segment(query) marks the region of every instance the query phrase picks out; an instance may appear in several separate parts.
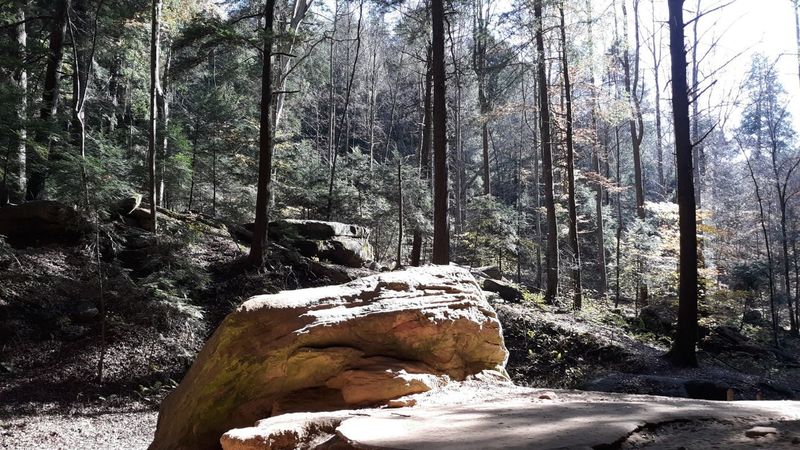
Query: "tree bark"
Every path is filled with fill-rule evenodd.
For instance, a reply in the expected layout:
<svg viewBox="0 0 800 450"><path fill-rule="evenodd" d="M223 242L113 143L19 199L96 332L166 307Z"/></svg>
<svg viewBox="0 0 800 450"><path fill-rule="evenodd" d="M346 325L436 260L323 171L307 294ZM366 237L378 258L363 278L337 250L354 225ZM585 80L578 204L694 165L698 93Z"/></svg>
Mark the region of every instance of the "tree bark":
<svg viewBox="0 0 800 450"><path fill-rule="evenodd" d="M351 72L345 94L345 99L343 111L340 120L339 130L334 141L333 156L333 160L331 166L326 216L327 220L331 220L333 209L333 195L335 179L336 167L341 139L342 130L346 124L348 119L348 111L353 83L360 53L361 41L361 35L363 12L364 0L361 0L359 7L359 15L357 27L356 44L356 49ZM348 136L345 136L346 141Z"/></svg>
<svg viewBox="0 0 800 450"><path fill-rule="evenodd" d="M668 0L669 16L673 118L677 161L676 174L678 186L679 224L680 233L679 244L679 300L678 323L674 341L667 356L676 366L697 366L695 347L697 339L697 298L698 294L697 247L697 236L695 198L692 174L692 144L690 138L688 89L686 73L686 57L684 35L683 0Z"/></svg>
<svg viewBox="0 0 800 450"><path fill-rule="evenodd" d="M27 141L27 108L28 76L26 67L27 47L27 35L25 23L25 10L27 6L27 1L18 8L18 21L20 22L14 29L14 39L17 45L16 51L19 64L19 68L15 72L14 76L19 92L19 100L17 106L17 115L20 125L18 130L17 149L17 183L15 196L17 201L21 201L25 198L26 179Z"/></svg>
<svg viewBox="0 0 800 450"><path fill-rule="evenodd" d="M70 0L56 0L49 39L47 59L43 86L42 103L40 111L40 119L44 126L48 128L52 126L51 121L57 111L60 86L59 81L59 71L63 58L63 53L67 22L67 15L71 4ZM48 172L47 158L51 157L51 134L49 130L40 130L36 136L36 143L47 150L44 157L39 151L32 151L28 156L28 182L26 188L26 200L34 200L42 198L45 194L45 185Z"/></svg>
<svg viewBox="0 0 800 450"><path fill-rule="evenodd" d="M637 93L639 76L639 56L640 46L638 26L638 8L639 0L633 0L634 10L634 29L635 41L633 74L631 74L631 65L627 41L628 36L627 13L626 0L622 1L624 39L623 62L625 89L632 112L629 119L629 125L633 152L634 174L634 182L636 197L636 215L641 219L645 219L643 176L641 164L641 145L643 138L643 122Z"/></svg>
<svg viewBox="0 0 800 450"><path fill-rule="evenodd" d="M432 36L432 63L433 95L433 139L434 161L434 222L432 260L433 264L446 265L450 262L449 244L448 203L448 174L446 110L446 79L444 46L445 42L444 17L444 0L431 0Z"/></svg>
<svg viewBox="0 0 800 450"><path fill-rule="evenodd" d="M248 261L251 265L259 267L264 265L267 245L269 216L268 205L270 196L273 152L272 118L272 72L273 28L275 4L275 0L267 0L264 12L265 19L261 101L260 108L259 163L254 230Z"/></svg>
<svg viewBox="0 0 800 450"><path fill-rule="evenodd" d="M535 36L537 51L537 76L539 96L540 131L542 151L542 179L545 197L547 238L546 265L547 283L544 298L549 303L553 303L558 295L558 272L559 268L558 241L558 236L555 211L555 201L553 189L553 169L551 143L549 101L544 44L544 29L542 15L542 0L534 0L534 14L536 22L536 31Z"/></svg>
<svg viewBox="0 0 800 450"><path fill-rule="evenodd" d="M423 125L420 153L420 177L423 181L430 179L430 164L431 142L432 120L432 81L431 58L431 48L429 44L427 54L426 75L425 79ZM419 267L421 259L422 235L422 230L417 226L414 230L412 244L412 248L410 258L410 265Z"/></svg>
<svg viewBox="0 0 800 450"><path fill-rule="evenodd" d="M149 199L151 210L152 231L157 234L157 182L156 175L157 129L158 111L157 104L158 100L157 96L160 89L159 79L160 75L160 23L163 4L161 0L153 0L151 14L151 37L150 60L150 108L148 130L148 158L147 162L149 178Z"/></svg>
<svg viewBox="0 0 800 450"><path fill-rule="evenodd" d="M562 44L562 62L564 89L564 98L566 110L566 153L568 196L569 238L573 258L571 271L574 285L573 302L573 308L577 310L581 309L582 303L581 262L578 238L574 164L573 123L572 98L567 47L565 18L564 13L563 1L559 6L560 20L560 28Z"/></svg>

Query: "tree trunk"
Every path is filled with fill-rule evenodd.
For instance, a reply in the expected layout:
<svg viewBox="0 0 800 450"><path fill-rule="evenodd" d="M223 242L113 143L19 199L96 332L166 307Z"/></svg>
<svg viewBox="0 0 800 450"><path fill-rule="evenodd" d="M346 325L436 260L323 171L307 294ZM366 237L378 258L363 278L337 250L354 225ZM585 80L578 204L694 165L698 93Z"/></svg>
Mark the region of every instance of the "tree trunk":
<svg viewBox="0 0 800 450"><path fill-rule="evenodd" d="M150 75L150 110L148 136L148 162L147 162L149 177L149 199L151 211L151 220L153 233L157 233L157 184L156 173L157 119L158 121L157 95L160 89L160 84L159 80L160 74L160 24L162 9L162 0L152 0L151 23Z"/></svg>
<svg viewBox="0 0 800 450"><path fill-rule="evenodd" d="M431 0L432 38L433 116L434 183L434 222L432 260L433 264L446 265L450 263L449 245L448 202L448 174L446 110L446 79L444 47L445 41L444 18L444 0Z"/></svg>
<svg viewBox="0 0 800 450"><path fill-rule="evenodd" d="M19 92L19 100L17 106L17 115L20 125L18 130L17 151L17 173L16 200L21 202L25 196L26 179L27 139L27 101L28 79L26 66L27 44L27 35L25 23L25 10L27 6L26 2L21 5L18 10L18 21L20 22L14 29L14 39L18 45L16 51L19 64L19 68L15 71L14 76Z"/></svg>
<svg viewBox="0 0 800 450"><path fill-rule="evenodd" d="M431 59L431 48L429 44L427 55L428 55L425 81L423 125L420 152L420 178L427 181L430 177L430 163L431 143L432 119L432 82ZM413 232L412 248L410 258L410 265L419 267L421 258L422 236L422 232L417 226Z"/></svg>
<svg viewBox="0 0 800 450"><path fill-rule="evenodd" d="M398 239L397 243L396 266L395 268L398 269L402 267L402 253L403 231L403 199L402 164L402 158L398 154L397 169L398 197Z"/></svg>
<svg viewBox="0 0 800 450"><path fill-rule="evenodd" d="M67 23L67 15L70 8L70 0L56 0L49 39L46 69L45 70L40 118L42 123L48 128L52 126L51 121L57 112L59 92L59 72L63 57L63 52ZM47 160L50 156L52 140L50 130L46 129L37 132L36 139L38 145L47 149L44 157L39 151L32 151L28 156L28 167L29 171L28 182L26 189L26 200L34 200L42 198L45 194L45 184L48 170Z"/></svg>
<svg viewBox="0 0 800 450"><path fill-rule="evenodd" d="M572 275L574 287L573 302L573 308L577 310L581 309L582 303L581 264L580 251L578 239L575 183L574 164L573 129L572 99L568 57L563 3L559 5L560 21L560 28L562 43L562 62L564 89L564 96L566 111L566 153L568 196L569 238L573 258L572 265Z"/></svg>
<svg viewBox="0 0 800 450"><path fill-rule="evenodd" d="M164 207L166 200L165 183L166 167L168 159L169 129L169 108L170 104L169 93L169 75L172 53L170 47L169 40L167 40L167 51L163 75L163 81L157 94L160 123L159 127L160 133L159 158L161 162L158 173L158 184L157 199L158 205Z"/></svg>
<svg viewBox="0 0 800 450"><path fill-rule="evenodd" d="M486 94L486 79L487 75L486 60L486 44L488 13L485 17L484 12L482 0L475 1L475 17L473 25L473 65L477 80L479 110L480 110L481 135L482 153L482 169L483 195L491 194L490 164L489 147L489 133L488 126L490 110L489 101Z"/></svg>
<svg viewBox="0 0 800 450"><path fill-rule="evenodd" d="M632 112L629 119L629 125L633 152L634 174L634 181L636 197L636 208L637 216L641 219L645 219L643 177L641 163L641 145L643 137L643 124L637 91L639 76L639 53L640 47L638 25L638 0L633 0L634 8L634 29L635 41L633 74L631 74L631 64L627 45L628 35L626 0L622 1L624 39L623 64L624 73L625 89Z"/></svg>
<svg viewBox="0 0 800 450"><path fill-rule="evenodd" d="M363 13L364 0L361 0L359 8L359 14L356 39L356 50L351 72L345 94L344 108L340 119L339 130L334 141L333 158L331 166L326 216L327 220L331 220L333 209L333 196L336 168L342 131L348 120L348 111L352 89L354 79L360 52L361 42L361 33ZM346 141L348 136L345 136Z"/></svg>
<svg viewBox="0 0 800 450"><path fill-rule="evenodd" d="M275 0L267 0L264 12L265 20L265 32L263 56L262 85L260 108L259 163L255 219L253 237L248 260L251 265L258 267L263 266L265 261L265 252L267 247L269 214L268 213L268 204L270 196L273 152L272 118L272 68L273 28L275 4Z"/></svg>
<svg viewBox="0 0 800 450"><path fill-rule="evenodd" d="M697 251L697 236L695 199L692 175L692 146L690 138L688 85L686 79L686 59L684 35L683 0L668 0L669 15L673 118L677 161L676 174L678 186L679 224L680 233L679 244L679 299L678 322L675 339L667 356L676 366L697 366L695 347L697 339L697 298L698 294Z"/></svg>
<svg viewBox="0 0 800 450"><path fill-rule="evenodd" d="M553 303L558 295L558 272L559 268L558 237L555 210L555 201L553 189L553 169L551 145L549 102L544 43L544 29L542 15L542 0L534 0L534 13L536 22L537 76L539 96L540 130L542 153L542 181L544 185L545 205L547 212L546 224L547 232L547 241L546 262L547 284L544 299L549 303Z"/></svg>
<svg viewBox="0 0 800 450"><path fill-rule="evenodd" d="M662 140L662 128L660 102L661 87L660 82L660 72L661 56L660 51L661 45L661 39L656 40L656 33L660 36L660 32L656 29L655 0L651 0L653 35L651 41L651 52L653 59L654 83L654 93L655 97L654 104L655 111L656 143L656 156L658 183L661 194L661 200L666 200L666 183L664 169L663 149Z"/></svg>
<svg viewBox="0 0 800 450"><path fill-rule="evenodd" d="M69 22L73 25L69 27L73 53L73 78L72 132L72 145L78 149L81 163L81 179L82 201L87 207L89 203L88 184L86 166L86 138L85 115L85 102L88 90L88 84L91 77L92 63L96 38L96 28L93 33L91 47L89 41L90 33L88 29L89 18L86 0L75 0L73 4L74 20L70 18ZM97 19L98 10L95 16L95 26Z"/></svg>

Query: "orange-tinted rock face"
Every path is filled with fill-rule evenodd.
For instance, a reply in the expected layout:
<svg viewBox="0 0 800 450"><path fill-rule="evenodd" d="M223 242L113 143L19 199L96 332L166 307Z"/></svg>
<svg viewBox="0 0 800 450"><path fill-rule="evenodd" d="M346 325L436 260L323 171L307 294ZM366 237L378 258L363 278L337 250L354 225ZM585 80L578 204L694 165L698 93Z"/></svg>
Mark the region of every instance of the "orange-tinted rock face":
<svg viewBox="0 0 800 450"><path fill-rule="evenodd" d="M253 297L226 318L205 346L181 384L162 404L153 449L182 448L218 448L220 436L229 429L252 425L256 420L276 414L299 411L323 411L381 404L404 395L423 392L452 379L460 380L486 369L503 368L507 358L499 322L470 273L462 268L441 266L416 268L363 278L344 285L283 292L278 294Z"/></svg>

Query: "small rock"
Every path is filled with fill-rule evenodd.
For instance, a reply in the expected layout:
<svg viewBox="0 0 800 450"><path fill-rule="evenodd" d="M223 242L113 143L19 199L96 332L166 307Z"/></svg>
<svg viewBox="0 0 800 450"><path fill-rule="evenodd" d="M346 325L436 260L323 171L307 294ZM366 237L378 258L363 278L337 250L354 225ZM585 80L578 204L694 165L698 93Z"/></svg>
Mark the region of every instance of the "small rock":
<svg viewBox="0 0 800 450"><path fill-rule="evenodd" d="M555 400L559 397L553 392L543 392L545 393L541 393L538 397L538 399L543 400Z"/></svg>
<svg viewBox="0 0 800 450"><path fill-rule="evenodd" d="M777 434L778 432L777 428L771 427L757 426L745 431L745 436L752 438L757 438L762 437L773 434Z"/></svg>
<svg viewBox="0 0 800 450"><path fill-rule="evenodd" d="M416 405L417 401L414 399L398 400L391 400L386 404L387 408L393 408L412 407Z"/></svg>

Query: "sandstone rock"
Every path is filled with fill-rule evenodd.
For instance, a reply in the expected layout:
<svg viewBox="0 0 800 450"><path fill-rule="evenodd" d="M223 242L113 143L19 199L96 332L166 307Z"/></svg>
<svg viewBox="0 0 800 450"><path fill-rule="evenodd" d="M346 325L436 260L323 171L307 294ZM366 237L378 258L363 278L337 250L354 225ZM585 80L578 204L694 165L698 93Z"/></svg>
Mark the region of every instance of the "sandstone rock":
<svg viewBox="0 0 800 450"><path fill-rule="evenodd" d="M748 309L743 315L743 322L748 324L757 325L761 325L767 322L764 315L763 311L759 309Z"/></svg>
<svg viewBox="0 0 800 450"><path fill-rule="evenodd" d="M692 425L685 428L664 427L667 439L661 443L671 443L679 437L684 441L698 441L689 448L709 448L737 434L731 431L742 424L747 427L769 420L781 428L800 418L800 410L794 402L715 402L657 397L570 391L558 391L551 400L537 399L542 391L510 385L463 382L449 384L444 388L405 398L416 401L416 406L396 409L369 409L310 414L293 414L261 420L254 426L229 431L219 440L224 450L262 450L292 448L315 449L423 449L430 450L501 449L628 448L628 438L641 429L651 435L660 424L686 423ZM731 428L703 430L702 423L728 423ZM744 445L730 448L750 448Z"/></svg>
<svg viewBox="0 0 800 450"><path fill-rule="evenodd" d="M367 228L355 225L336 222L332 222L312 220L297 220L287 219L270 222L269 227L269 234L279 239L289 238L289 239L301 237L306 239L325 240L338 236L342 236L365 239L369 237L369 231Z"/></svg>
<svg viewBox="0 0 800 450"><path fill-rule="evenodd" d="M776 428L772 427L759 426L755 426L746 431L745 430L745 435L750 438L757 438L762 437L773 434L778 434L778 430Z"/></svg>
<svg viewBox="0 0 800 450"><path fill-rule="evenodd" d="M294 248L301 255L308 258L316 257L337 264L350 267L366 267L374 257L374 252L369 241L369 229L360 226L335 222L331 222L308 220L278 220L269 223L269 235L270 239L286 247ZM227 225L229 231L233 237L245 242L251 242L254 225L250 223L241 225Z"/></svg>
<svg viewBox="0 0 800 450"><path fill-rule="evenodd" d="M490 278L496 280L502 280L502 273L497 266L485 266L481 267L477 267L472 269L472 273L483 278Z"/></svg>
<svg viewBox="0 0 800 450"><path fill-rule="evenodd" d="M506 281L488 278L483 281L483 289L492 292L496 292L504 300L510 302L520 302L523 298L523 294L521 290L513 284Z"/></svg>
<svg viewBox="0 0 800 450"><path fill-rule="evenodd" d="M206 344L180 385L162 404L152 449L190 448L194 449L215 448L221 435L231 428L252 425L257 419L296 410L317 411L382 404L404 395L425 391L450 379L460 380L486 369L502 369L507 357L498 320L470 273L461 268L436 266L382 274L360 279L345 285L283 292L279 294L253 297L228 316Z"/></svg>
<svg viewBox="0 0 800 450"><path fill-rule="evenodd" d="M6 236L10 244L18 246L59 242L71 242L76 240L92 228L78 210L56 201L47 201L43 200L28 202L14 206L0 207L0 235Z"/></svg>
<svg viewBox="0 0 800 450"><path fill-rule="evenodd" d="M307 263L310 271L319 278L325 278L336 284L346 283L362 277L374 274L371 270L344 266L322 262L323 261L308 260Z"/></svg>
<svg viewBox="0 0 800 450"><path fill-rule="evenodd" d="M142 194L135 194L117 202L112 208L112 212L124 215L128 215L140 206L142 199Z"/></svg>
<svg viewBox="0 0 800 450"><path fill-rule="evenodd" d="M639 317L645 329L658 334L669 334L673 328L673 323L677 318L677 314L674 309L666 305L652 304L640 309Z"/></svg>

